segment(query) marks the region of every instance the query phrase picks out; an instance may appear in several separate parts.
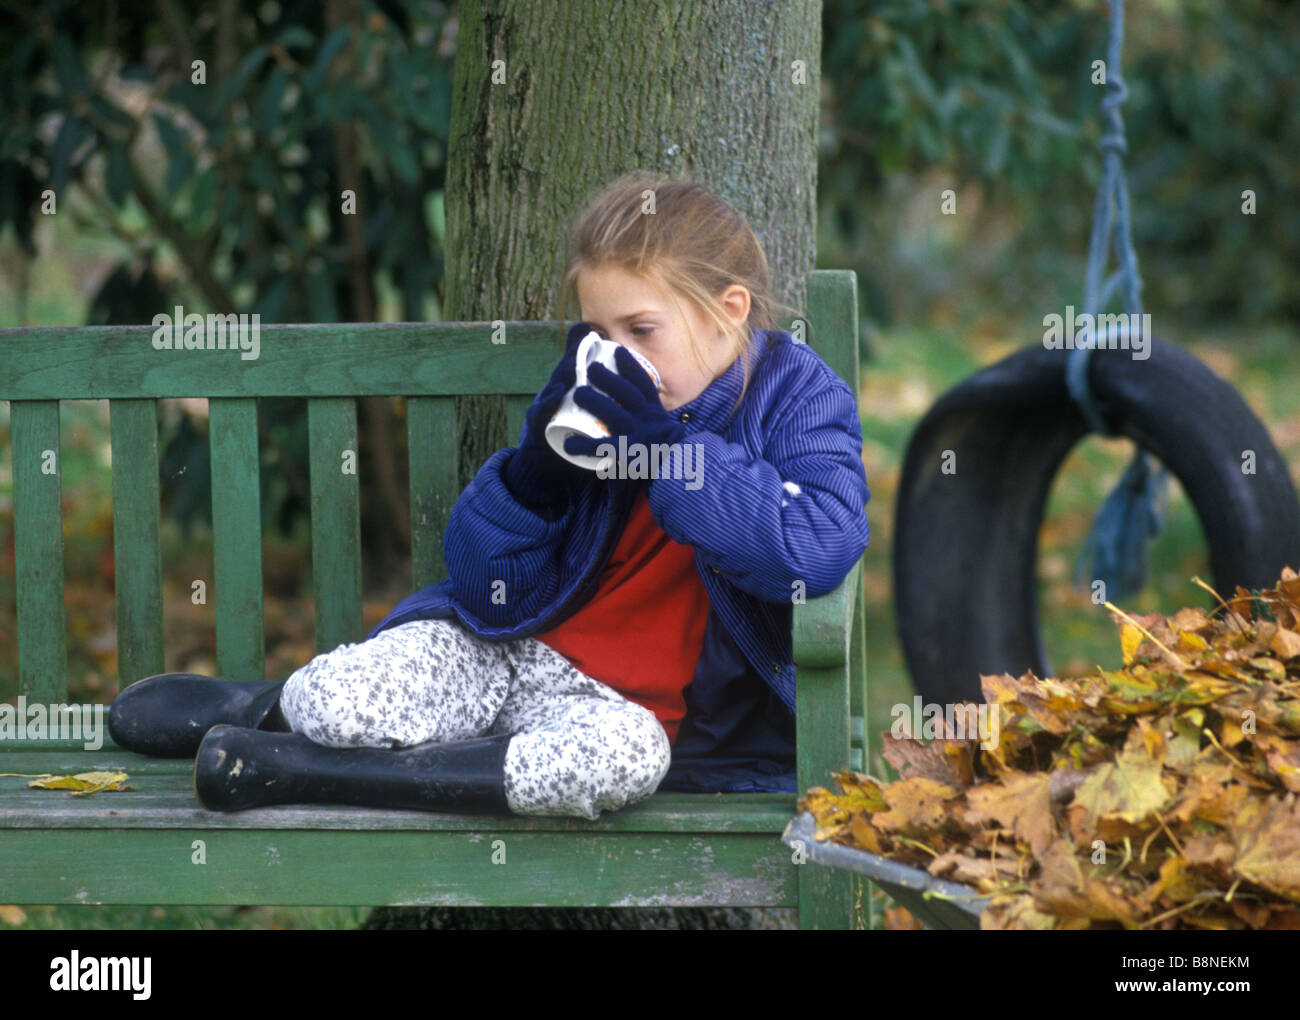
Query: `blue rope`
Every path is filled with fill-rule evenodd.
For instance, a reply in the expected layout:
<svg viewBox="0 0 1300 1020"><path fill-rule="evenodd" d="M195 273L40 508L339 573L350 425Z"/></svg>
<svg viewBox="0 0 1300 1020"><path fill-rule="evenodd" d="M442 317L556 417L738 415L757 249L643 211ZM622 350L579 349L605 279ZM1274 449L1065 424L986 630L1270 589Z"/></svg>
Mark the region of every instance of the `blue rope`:
<svg viewBox="0 0 1300 1020"><path fill-rule="evenodd" d="M1101 102L1104 131L1099 143L1103 161L1102 176L1096 200L1090 240L1083 306L1095 322L1119 286L1123 286L1125 310L1142 322L1141 281L1130 232L1129 198L1123 171L1123 156L1127 149L1120 107L1128 93L1120 71L1123 36L1123 0L1110 0L1109 37L1105 72L1107 90ZM1161 531L1168 472L1164 466L1154 473L1147 453L1139 447L1126 471L1100 507L1076 565L1076 584L1088 577L1105 582L1108 600L1133 594L1144 586L1148 567L1147 540ZM1094 433L1115 435L1091 387L1088 364L1096 345L1111 345L1094 330L1092 344L1076 341L1066 363L1066 381L1071 396ZM1119 269L1103 282L1103 275L1112 242Z"/></svg>

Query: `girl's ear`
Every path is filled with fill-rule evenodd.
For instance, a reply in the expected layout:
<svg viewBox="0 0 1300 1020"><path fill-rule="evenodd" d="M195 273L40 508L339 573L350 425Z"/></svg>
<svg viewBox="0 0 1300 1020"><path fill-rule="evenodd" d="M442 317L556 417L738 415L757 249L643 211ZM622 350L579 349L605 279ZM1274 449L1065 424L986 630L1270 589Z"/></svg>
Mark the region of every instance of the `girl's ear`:
<svg viewBox="0 0 1300 1020"><path fill-rule="evenodd" d="M722 294L722 304L728 316L738 323L747 321L749 315L751 303L751 295L747 288L739 284L733 284Z"/></svg>

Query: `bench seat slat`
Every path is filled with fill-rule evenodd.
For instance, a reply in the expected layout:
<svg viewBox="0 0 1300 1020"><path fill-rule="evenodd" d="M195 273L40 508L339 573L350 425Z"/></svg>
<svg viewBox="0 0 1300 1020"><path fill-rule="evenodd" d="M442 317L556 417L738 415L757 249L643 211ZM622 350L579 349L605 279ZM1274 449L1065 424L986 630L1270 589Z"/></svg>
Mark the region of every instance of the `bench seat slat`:
<svg viewBox="0 0 1300 1020"><path fill-rule="evenodd" d="M279 828L450 831L584 831L781 832L793 814L795 794L708 794L660 793L639 804L603 816L594 822L579 818L457 814L319 805L287 806L226 813L205 811L195 800L192 778L194 762L181 759L151 759L124 750L74 753L31 751L13 755L14 772L82 772L105 768L126 770L133 790L72 797L62 791L29 789L24 778L0 777L0 832L36 827L104 829L133 828Z"/></svg>

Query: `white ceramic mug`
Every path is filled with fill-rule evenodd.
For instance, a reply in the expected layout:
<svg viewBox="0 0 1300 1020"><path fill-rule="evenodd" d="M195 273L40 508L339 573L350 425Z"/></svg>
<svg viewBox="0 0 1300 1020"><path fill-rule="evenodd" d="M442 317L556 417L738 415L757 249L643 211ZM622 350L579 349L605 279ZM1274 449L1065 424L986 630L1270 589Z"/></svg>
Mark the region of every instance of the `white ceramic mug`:
<svg viewBox="0 0 1300 1020"><path fill-rule="evenodd" d="M581 435L598 441L611 436L611 430L598 418L574 402L574 391L579 387L588 385L588 372L590 364L599 363L617 375L618 371L615 353L620 345L612 341L604 340L593 329L580 343L576 353L575 386L567 392L559 408L546 427L545 438L555 452L568 461L588 470L597 471L613 462L613 453L603 457L570 454L564 450L564 442L570 435ZM629 352L644 368L658 390L661 385L660 376L651 362L629 348Z"/></svg>

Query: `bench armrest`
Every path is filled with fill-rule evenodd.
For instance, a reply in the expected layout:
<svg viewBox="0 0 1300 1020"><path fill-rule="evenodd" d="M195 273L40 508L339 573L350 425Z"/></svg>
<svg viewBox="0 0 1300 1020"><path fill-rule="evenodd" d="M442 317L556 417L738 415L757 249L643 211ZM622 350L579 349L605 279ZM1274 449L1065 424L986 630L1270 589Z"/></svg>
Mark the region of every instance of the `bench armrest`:
<svg viewBox="0 0 1300 1020"><path fill-rule="evenodd" d="M830 668L847 664L854 610L861 586L861 574L862 564L860 559L853 566L840 585L829 593L795 605L793 612L793 649L795 662L799 668Z"/></svg>

